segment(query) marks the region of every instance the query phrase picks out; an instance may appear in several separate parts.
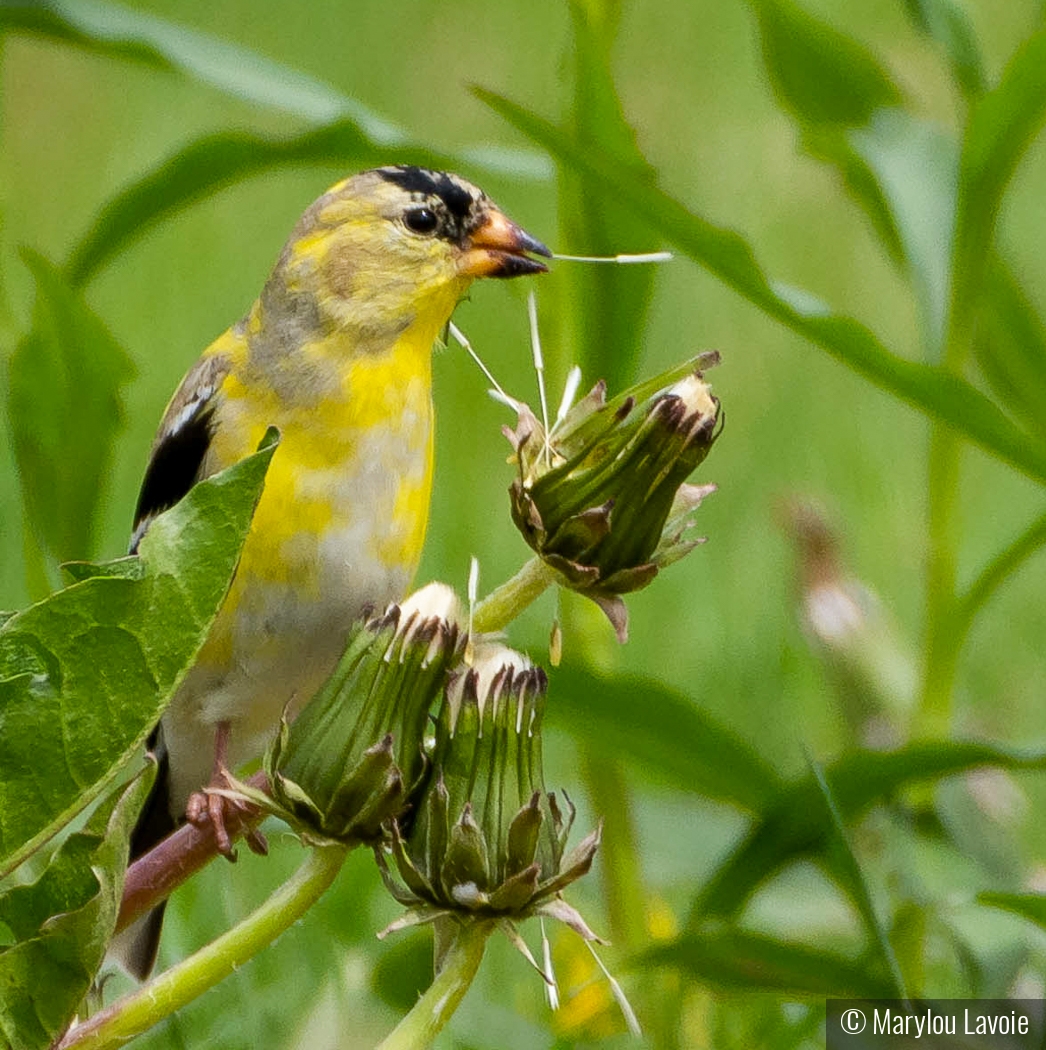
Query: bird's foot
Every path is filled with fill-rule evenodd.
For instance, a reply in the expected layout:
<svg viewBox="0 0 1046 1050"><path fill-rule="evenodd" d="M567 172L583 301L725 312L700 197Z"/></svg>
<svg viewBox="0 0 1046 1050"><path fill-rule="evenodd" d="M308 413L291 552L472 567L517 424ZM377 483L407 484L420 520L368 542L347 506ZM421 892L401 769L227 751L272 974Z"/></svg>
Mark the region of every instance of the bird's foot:
<svg viewBox="0 0 1046 1050"><path fill-rule="evenodd" d="M252 808L249 804L234 797L235 787L227 771L223 769L216 773L209 785L201 791L195 792L188 799L186 810L187 820L201 830L211 827L218 851L233 863L238 857L233 848L229 825L236 831L244 818L252 814ZM268 845L265 836L257 828L248 828L245 833L245 840L249 849L259 855L268 855Z"/></svg>
<svg viewBox="0 0 1046 1050"><path fill-rule="evenodd" d="M218 851L233 863L237 858L227 824L232 824L235 832L251 812L252 807L237 795L234 783L226 766L230 728L229 723L224 721L216 726L214 762L210 785L202 790L189 796L186 808L186 819L201 831L209 826L213 831ZM268 846L264 834L249 826L245 832L245 841L253 853L267 856Z"/></svg>

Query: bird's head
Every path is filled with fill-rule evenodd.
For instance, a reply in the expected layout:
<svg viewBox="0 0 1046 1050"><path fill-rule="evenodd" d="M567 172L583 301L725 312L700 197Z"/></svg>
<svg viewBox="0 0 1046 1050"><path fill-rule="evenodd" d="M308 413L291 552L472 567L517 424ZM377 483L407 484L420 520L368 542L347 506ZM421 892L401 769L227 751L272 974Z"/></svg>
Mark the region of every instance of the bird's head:
<svg viewBox="0 0 1046 1050"><path fill-rule="evenodd" d="M545 272L545 265L530 255L551 256L547 248L506 217L482 190L456 175L410 166L389 166L361 173L339 182L307 209L286 244L267 291L286 305L304 289L319 289L318 309L323 322L379 339L420 323L438 333L474 279L481 277L510 277Z"/></svg>

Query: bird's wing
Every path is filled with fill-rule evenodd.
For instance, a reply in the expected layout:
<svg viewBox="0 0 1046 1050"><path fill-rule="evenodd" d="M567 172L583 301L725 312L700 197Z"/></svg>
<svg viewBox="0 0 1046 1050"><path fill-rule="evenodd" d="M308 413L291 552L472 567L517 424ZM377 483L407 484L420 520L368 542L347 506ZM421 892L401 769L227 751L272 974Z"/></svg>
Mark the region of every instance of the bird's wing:
<svg viewBox="0 0 1046 1050"><path fill-rule="evenodd" d="M143 535L152 519L181 500L201 476L201 470L211 442L217 391L232 367L228 355L216 353L201 358L186 375L167 408L153 446L136 507L129 553L135 553Z"/></svg>
<svg viewBox="0 0 1046 1050"><path fill-rule="evenodd" d="M186 375L167 408L154 443L137 504L130 550L134 554L152 519L181 500L201 477L212 438L217 394L232 365L226 353L205 354ZM156 725L145 744L157 757L158 771L133 833L130 854L131 861L144 854L176 828L178 822L170 811L169 759L163 743L161 725ZM165 901L118 936L109 948L112 953L134 977L144 981L155 963Z"/></svg>

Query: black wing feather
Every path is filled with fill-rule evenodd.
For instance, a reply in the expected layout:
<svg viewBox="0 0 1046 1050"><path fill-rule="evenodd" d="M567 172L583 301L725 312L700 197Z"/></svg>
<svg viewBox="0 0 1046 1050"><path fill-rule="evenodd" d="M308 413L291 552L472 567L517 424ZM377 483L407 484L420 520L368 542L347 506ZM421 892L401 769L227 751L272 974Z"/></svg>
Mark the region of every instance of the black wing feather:
<svg viewBox="0 0 1046 1050"><path fill-rule="evenodd" d="M201 404L198 411L174 431L164 436L155 448L144 477L135 511L133 540L131 553L135 553L143 531L140 526L177 503L186 495L199 478L202 465L210 445L212 434L213 408Z"/></svg>
<svg viewBox="0 0 1046 1050"><path fill-rule="evenodd" d="M215 404L214 395L229 370L228 358L219 355L204 358L189 372L168 408L152 451L143 481L135 511L130 553L135 553L149 523L154 517L178 503L202 476L204 464L213 436Z"/></svg>

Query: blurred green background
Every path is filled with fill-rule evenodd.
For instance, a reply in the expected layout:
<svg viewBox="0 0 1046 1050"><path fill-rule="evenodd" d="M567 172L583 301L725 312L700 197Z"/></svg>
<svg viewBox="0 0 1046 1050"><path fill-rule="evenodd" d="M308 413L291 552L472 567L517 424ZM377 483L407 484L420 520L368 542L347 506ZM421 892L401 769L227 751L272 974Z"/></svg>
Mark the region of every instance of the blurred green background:
<svg viewBox="0 0 1046 1050"><path fill-rule="evenodd" d="M898 652L916 668L925 634L928 420L776 323L679 253L671 264L614 271L619 287L652 281L649 309L603 367L622 381L653 373L707 348L724 358L709 378L726 411L726 430L695 480L720 485L699 514L708 543L630 600L631 641L619 649L599 615L564 597L567 651L605 669L658 679L733 731L784 776L802 776L809 756L826 762L859 739L826 666L800 624L797 558L780 510L788 498L816 499L838 536L847 570L880 595ZM775 99L752 6L699 0L635 0L621 5L611 64L624 113L662 189L711 221L743 233L771 278L807 290L866 325L899 356L922 359L917 299L832 167L804 152L796 123ZM558 122L575 119L576 48L569 4L466 0L291 4L268 0L156 0L133 8L234 43L319 80L399 126L410 140L459 158L456 170L484 187L512 217L560 252L577 251L553 162L468 91L478 83ZM200 135L237 128L280 137L307 129L302 118L230 95L191 77L23 32L3 36L0 265L5 353L29 326L34 292L19 247L24 245L61 264L109 198ZM550 734L545 780L579 801L578 834L606 813L608 848L592 876L569 891L592 925L618 942L604 957L621 978L656 1046L817 1045L817 995L776 997L746 984L628 963L634 952L678 932L697 890L748 826L748 816L662 775L655 749L605 764L606 736L586 740L577 720ZM344 166L283 166L232 185L162 222L108 263L86 287L86 299L135 362L92 550L65 552L67 558L121 555L154 428L178 380L203 347L249 308L298 213L346 170ZM397 914L364 855L354 857L329 896L273 948L140 1045L365 1047L377 1041L425 984L425 934L377 944L371 934ZM1043 938L1030 927L972 903L977 888L1019 889L1043 861L1041 774L1023 774L991 795L1009 800L991 880L962 844L990 834L947 809L933 835L876 810L857 830L857 849L888 927L907 906L945 914L955 944L922 915L924 993L967 993L969 969L998 967L1000 995L1016 985L1042 995ZM440 578L464 590L470 554L479 557L483 592L513 573L529 553L508 519L507 411L486 397L487 382L456 346L436 355L437 481L421 581ZM976 622L957 667L954 732L1025 746L1042 742L1046 558L1030 559ZM507 946L498 945L439 1047L629 1045L620 1016L586 951L568 932L551 931L566 1006L554 1017L543 1004L541 982ZM941 50L920 33L901 0L806 0L805 9L867 45L904 94L907 111L958 135L963 109ZM740 917L742 928L864 957L861 916L809 861L798 861L764 884ZM957 576L963 586L1043 508L1040 486L970 445L962 459ZM162 953L172 961L258 900L297 860L297 845L279 839L274 858L213 867L174 898ZM454 317L506 389L536 404L523 287L480 284ZM997 242L1035 307L1046 311L1046 148L1036 140L1021 163L1000 214ZM587 315L575 264L559 263L536 287L553 402L578 351L577 319ZM0 444L0 608L20 608L31 599L19 485L10 434ZM1039 1L965 2L990 85L1044 15ZM547 594L508 634L541 661L556 600ZM615 252L663 248L659 234L633 219L601 233ZM617 842L639 870L610 872ZM607 900L622 891L631 921L613 915ZM917 795L912 810L932 810L933 801ZM584 703L601 705L598 682Z"/></svg>

